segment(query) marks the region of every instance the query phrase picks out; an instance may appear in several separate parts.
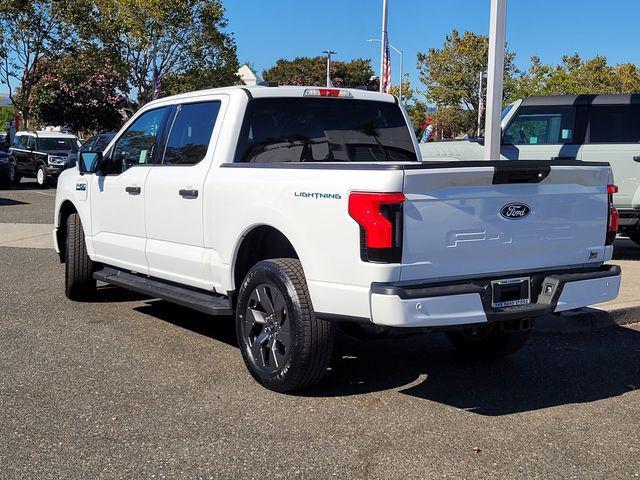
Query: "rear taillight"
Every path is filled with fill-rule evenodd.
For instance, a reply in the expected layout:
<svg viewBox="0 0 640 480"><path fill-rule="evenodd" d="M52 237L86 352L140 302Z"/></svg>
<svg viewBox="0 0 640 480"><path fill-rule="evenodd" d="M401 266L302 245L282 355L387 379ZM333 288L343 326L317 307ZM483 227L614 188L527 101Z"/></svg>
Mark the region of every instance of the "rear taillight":
<svg viewBox="0 0 640 480"><path fill-rule="evenodd" d="M614 242L618 231L619 223L619 214L617 210L614 206L613 199L613 194L618 193L618 187L615 185L607 185L608 203L608 217L607 226L606 245L612 245Z"/></svg>
<svg viewBox="0 0 640 480"><path fill-rule="evenodd" d="M400 263L402 250L402 230L403 204L406 197L401 193L389 193L355 192L349 195L349 215L360 225L360 242L361 260L369 262Z"/></svg>

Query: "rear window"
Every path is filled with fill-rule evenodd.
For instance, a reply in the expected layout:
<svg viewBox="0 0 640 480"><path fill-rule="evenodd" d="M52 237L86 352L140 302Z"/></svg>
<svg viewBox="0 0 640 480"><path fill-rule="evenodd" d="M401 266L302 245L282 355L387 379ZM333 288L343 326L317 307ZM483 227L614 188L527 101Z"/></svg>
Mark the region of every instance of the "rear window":
<svg viewBox="0 0 640 480"><path fill-rule="evenodd" d="M574 144L576 108L571 106L531 106L520 108L506 129L503 138L503 144L523 145L542 144Z"/></svg>
<svg viewBox="0 0 640 480"><path fill-rule="evenodd" d="M398 104L391 103L344 99L312 98L263 98L251 100L247 109L234 161L259 163L282 162L368 162L391 161L417 161L410 132Z"/></svg>
<svg viewBox="0 0 640 480"><path fill-rule="evenodd" d="M590 135L589 139L590 143L635 143L640 142L640 106L636 105L628 105L624 106L592 106L590 112Z"/></svg>
<svg viewBox="0 0 640 480"><path fill-rule="evenodd" d="M77 143L75 139L59 137L60 138L52 137L47 137L45 138L38 138L38 150L45 151L68 151L77 150Z"/></svg>

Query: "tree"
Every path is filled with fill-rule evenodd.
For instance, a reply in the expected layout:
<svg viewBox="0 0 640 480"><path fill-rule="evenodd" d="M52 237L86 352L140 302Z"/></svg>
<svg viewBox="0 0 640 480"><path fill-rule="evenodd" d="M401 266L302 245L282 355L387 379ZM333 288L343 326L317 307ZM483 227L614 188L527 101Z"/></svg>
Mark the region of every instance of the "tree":
<svg viewBox="0 0 640 480"><path fill-rule="evenodd" d="M402 102L412 122L413 126L417 133L422 130L423 124L428 114L428 109L426 103L420 99L421 93L417 88L412 88L409 77L406 73L403 83L402 81ZM400 83L391 88L390 92L397 97L399 97L400 91Z"/></svg>
<svg viewBox="0 0 640 480"><path fill-rule="evenodd" d="M324 86L326 82L326 57L320 56L316 57L298 57L292 60L279 59L274 66L264 71L262 75L265 80L276 82L283 85L297 85ZM347 62L337 61L332 61L330 75L333 85L338 87L352 88L365 86L369 89L377 89L378 81L374 76L374 72L369 59L355 59Z"/></svg>
<svg viewBox="0 0 640 480"><path fill-rule="evenodd" d="M8 86L10 101L22 118L26 128L29 122L32 90L44 72L40 65L44 59L56 57L74 38L66 18L73 2L49 0L3 0L0 4L0 80Z"/></svg>
<svg viewBox="0 0 640 480"><path fill-rule="evenodd" d="M236 72L238 68L235 43L232 35L224 31L227 25L221 0L176 0L169 2L162 0L77 0L84 3L77 16L82 37L106 50L113 50L130 67L130 74L127 80L127 93L135 93L138 106L154 97L153 82L168 79L170 87L177 92L180 79L186 79L198 88L230 85L237 82Z"/></svg>
<svg viewBox="0 0 640 480"><path fill-rule="evenodd" d="M577 54L563 56L561 64L554 66L542 64L538 57L532 57L530 66L519 78L514 79L515 87L511 91L511 100L534 95L587 94L626 93L640 93L640 71L636 65L628 63L612 66L608 65L606 57L598 55L591 59L585 61Z"/></svg>
<svg viewBox="0 0 640 480"><path fill-rule="evenodd" d="M54 60L45 59L42 66L45 72L33 88L31 99L31 108L35 118L43 125L64 125L75 131L97 131L114 130L120 127L123 121L121 110L126 104L123 94L125 79L124 67L117 58L113 58L109 53L95 48L88 48Z"/></svg>
<svg viewBox="0 0 640 480"><path fill-rule="evenodd" d="M485 70L488 63L488 37L470 32L466 32L461 36L455 28L446 38L442 48L432 48L426 53L418 52L418 67L420 74L420 79L427 87L426 95L428 100L436 105L437 109L447 109L441 118L450 118L453 122L450 126L462 129L456 133L474 130L478 116L479 100L479 83L480 73ZM515 55L507 50L505 57L505 97L509 97L513 85L511 78L518 71L514 63ZM481 95L486 96L486 82L484 82ZM453 121L455 114L460 115ZM448 131L453 131L451 127Z"/></svg>

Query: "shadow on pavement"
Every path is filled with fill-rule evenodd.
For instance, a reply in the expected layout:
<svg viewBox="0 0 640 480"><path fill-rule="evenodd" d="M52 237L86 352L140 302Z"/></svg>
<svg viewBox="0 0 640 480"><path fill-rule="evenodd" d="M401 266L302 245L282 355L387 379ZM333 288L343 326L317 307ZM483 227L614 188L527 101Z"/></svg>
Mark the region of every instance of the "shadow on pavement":
<svg viewBox="0 0 640 480"><path fill-rule="evenodd" d="M611 327L592 334L535 334L521 351L508 358L492 361L473 361L456 356L442 334L420 335L397 339L360 340L341 333L337 333L331 370L319 386L295 395L314 397L338 397L390 390L483 415L497 416L574 403L583 403L618 396L640 387L640 331L621 327ZM140 312L236 347L234 320L230 317L213 318L167 302L153 300L135 309Z"/></svg>
<svg viewBox="0 0 640 480"><path fill-rule="evenodd" d="M23 205L27 205L30 203L11 199L0 197L0 206L8 206Z"/></svg>
<svg viewBox="0 0 640 480"><path fill-rule="evenodd" d="M613 260L640 260L640 245L638 245L629 239L627 238L617 238L614 245L614 251Z"/></svg>

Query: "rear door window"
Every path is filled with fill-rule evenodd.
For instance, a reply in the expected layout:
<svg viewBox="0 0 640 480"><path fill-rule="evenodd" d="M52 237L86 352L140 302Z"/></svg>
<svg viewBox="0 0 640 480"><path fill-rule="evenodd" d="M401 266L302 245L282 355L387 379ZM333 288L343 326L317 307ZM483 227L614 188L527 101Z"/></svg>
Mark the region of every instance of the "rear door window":
<svg viewBox="0 0 640 480"><path fill-rule="evenodd" d="M251 100L248 106L240 136L235 158L236 162L266 163L275 162L354 162L417 161L412 137L400 108L394 103L345 99L319 98L281 98L260 98Z"/></svg>
<svg viewBox="0 0 640 480"><path fill-rule="evenodd" d="M570 144L575 143L576 108L572 106L526 106L520 108L504 132L503 144L512 145L527 145Z"/></svg>
<svg viewBox="0 0 640 480"><path fill-rule="evenodd" d="M640 142L640 105L618 105L616 106L591 106L590 113L589 143L636 143Z"/></svg>
<svg viewBox="0 0 640 480"><path fill-rule="evenodd" d="M178 106L168 138L163 160L164 165L193 165L198 163L205 157L221 104L219 101L198 103L186 104Z"/></svg>

